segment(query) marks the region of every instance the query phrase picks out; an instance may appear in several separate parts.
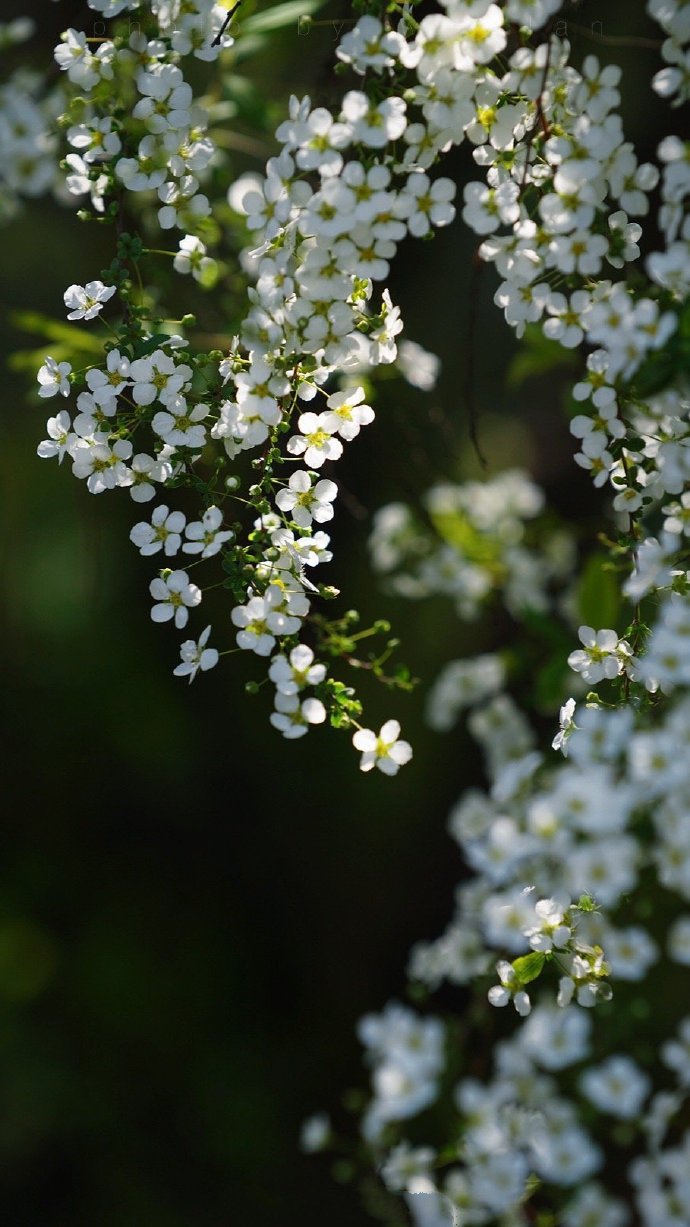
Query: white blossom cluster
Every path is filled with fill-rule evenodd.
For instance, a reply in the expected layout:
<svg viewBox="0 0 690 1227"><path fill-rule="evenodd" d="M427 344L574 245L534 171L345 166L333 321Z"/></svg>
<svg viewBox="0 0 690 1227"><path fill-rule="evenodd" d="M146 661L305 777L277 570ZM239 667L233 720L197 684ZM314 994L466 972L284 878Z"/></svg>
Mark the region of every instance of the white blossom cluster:
<svg viewBox="0 0 690 1227"><path fill-rule="evenodd" d="M132 322L130 299L118 278L67 287L68 319L87 323L123 306L118 344L82 378L68 364L49 357L38 374L40 397L76 396L76 409L52 417L38 454L68 461L93 494L123 487L141 505L165 497L130 533L141 554L179 560L151 579L152 618L184 630L206 594L190 568L217 556L234 599L229 618L236 648L264 660L275 691L272 725L287 738L299 738L334 714L335 684L312 636L318 599L330 593L312 577L332 556L327 532L339 488L329 468L375 416L362 372L397 361L414 387L432 387L436 364L416 349L397 350L402 321L384 284L400 242L453 222L455 185L433 171L444 152L467 143L478 170L464 191L462 216L501 279L494 299L518 337L536 328L568 353L587 345L586 369L573 388L578 465L610 493L621 531L613 550L631 626L579 625L551 590L571 575L575 552L567 534L540 527L541 491L518 471L463 486L438 483L426 498L427 531L401 503L380 511L371 537L374 563L404 596L447 593L463 618L475 619L497 594L515 621L566 612L573 643L563 654L574 680L552 743L560 759L540 752L534 728L508 691L511 660L495 652L447 667L429 698L430 723L447 730L463 709L485 755L488 788L465 793L451 813L450 828L474 877L457 886L455 917L440 940L415 947L409 968L416 983L479 987L482 1007L512 1004L525 1023L494 1047L492 1068L454 1082L451 1132L436 1145L404 1137L405 1123L432 1107L442 1093L450 1040L440 1020L394 1005L360 1023L373 1074L363 1133L390 1192L403 1195L419 1227L441 1227L451 1207L464 1222L522 1227L534 1220L527 1198L540 1184L564 1227L621 1227L631 1219L605 1163L612 1122L624 1123L630 1151L621 1164L642 1227L682 1227L687 1221L689 1136L682 1123L690 1079L690 1020L668 1019L675 1032L652 1057L625 1050L630 1037L604 1034L615 1010L606 981L639 984L656 965L690 965L690 834L687 559L690 495L687 372L690 278L689 145L677 136L662 139L658 166L639 162L618 115L620 71L590 55L575 69L568 44L552 32L560 0L446 0L417 23L407 8L397 28L373 14L360 17L336 49L353 82L333 109L293 97L264 175L235 182L227 197L253 237L241 260L252 282L240 332L200 392L201 360L183 336L161 337ZM158 226L184 232L174 267L204 282L212 272L204 238L213 207L200 188L215 155L206 120L178 64L184 55L211 60L224 11L206 0L153 0L157 37L106 38L94 51L81 31L67 31L55 56L74 89L66 126L68 189L103 215L122 192L156 199ZM689 5L681 0L649 0L648 11L666 35L654 89L677 104L688 96ZM413 753L394 718L374 732L347 715L362 770L394 775ZM198 639L184 640L176 673L191 680L219 660L208 624ZM659 184L662 249L641 259L644 219ZM173 508L169 490L205 486L198 516ZM663 905L663 950L656 918L629 905L649 889ZM249 452L248 527L226 509L244 481ZM112 19L133 7L127 0L88 0L94 10ZM220 490L203 481L201 457L219 457ZM486 1012L468 1019L468 1053L484 1035ZM329 1132L322 1120L307 1140L317 1150ZM115 94L132 104L125 116L110 105ZM550 998L535 982L555 971ZM596 1004L605 1017L598 1033L589 1008Z"/></svg>
<svg viewBox="0 0 690 1227"><path fill-rule="evenodd" d="M653 87L660 96L672 100L672 105L677 106L690 97L690 16L687 5L669 0L649 0L648 9L651 15L662 28L666 36L661 49L661 55L668 66L660 70L655 76L652 83Z"/></svg>
<svg viewBox="0 0 690 1227"><path fill-rule="evenodd" d="M652 1095L653 1080L629 1052L598 1042L593 1062L591 1016L579 1009L607 999L607 964L614 982L640 983L657 965L688 964L690 954L687 749L690 741L687 525L690 521L686 360L668 361L687 334L690 275L688 146L675 136L661 142L661 228L667 250L647 256L644 275L630 282L609 277L640 257L641 225L660 174L654 165L639 165L617 117L619 71L588 56L579 72L568 63L568 46L550 35L535 49L521 45L504 64L494 58L508 46L503 14L515 18L514 6L447 1L444 13L423 18L406 59L417 67L427 118L437 117L419 137L432 151L469 138L487 181L466 186L463 218L482 239L480 257L495 264L502 279L495 300L519 335L534 324L567 350L590 344L586 373L573 392L583 408L570 427L581 445L576 460L600 486L611 484L613 510L628 529L622 590L634 610L630 631L582 624L567 663L584 684L610 688L582 703L564 702L554 745L565 757L557 767L540 752L529 722L503 688L506 668L496 653L446 666L430 696L429 720L443 730L469 707L469 728L484 748L490 788L465 794L451 814L450 829L475 877L456 888L456 916L440 939L414 948L410 976L430 986L486 984L501 951L489 1001L529 1017L513 1039L496 1045L492 1080L461 1079L453 1094L458 1119L440 1147L409 1140L390 1120L405 1121L412 1111L386 1116L386 1088L375 1084L363 1127L388 1189L402 1193L419 1227L447 1223L449 1205L462 1223L533 1222L524 1202L535 1177L553 1190L558 1222L582 1227L631 1222L602 1146L611 1136L605 1118L628 1122L634 1142L627 1169L629 1195L644 1227L679 1227L687 1222L688 1132L682 1133L688 1083L688 1021L662 1046L654 1077L674 1089ZM510 473L504 481L435 488L425 501L430 531L401 503L382 508L370 543L374 565L402 596L448 593L464 618L476 618L490 594L500 593L514 616L549 609L550 552L539 551L541 569L531 574L524 522L541 510L539 498L515 514ZM648 8L669 35L662 54L674 67L655 78L655 89L684 100L689 6L664 0ZM556 1003L532 1005L528 985L547 964L558 969ZM658 924L628 906L643 894L662 901L668 921L661 950ZM586 908L578 920L579 949L574 949L570 902L591 892L603 910ZM544 23L558 6L524 5L520 20ZM530 576L515 594L510 585L515 570ZM439 1093L436 1070L421 1094ZM557 1076L567 1069L565 1096Z"/></svg>
<svg viewBox="0 0 690 1227"><path fill-rule="evenodd" d="M525 474L517 470L507 470L489 481L436 485L426 493L423 500L427 523L423 524L403 503L387 504L375 513L369 544L372 567L385 577L390 591L415 600L439 593L451 599L461 619L476 620L493 594L500 592L509 610L517 616L527 608L545 611L552 602L549 589L553 582L572 570L572 546L566 531L542 532L538 549L530 539L529 527L544 507L543 493Z"/></svg>
<svg viewBox="0 0 690 1227"><path fill-rule="evenodd" d="M245 598L231 610L238 648L266 657L306 647L298 641L317 589L307 571L331 558L328 534L313 527L330 519L338 486L318 473L325 463L334 461L374 416L362 386L326 387L331 378L351 368L394 362L401 322L386 290L376 308L372 301L374 283L385 278L398 243L408 234L422 236L453 219L453 184L447 179L430 180L423 166L409 159L399 166L394 146L408 126L406 100L395 95L375 104L363 90L349 90L337 116L305 99L290 101L290 117L277 131L282 153L268 162L265 180L243 192L236 184L229 199L238 203L258 244L247 258L257 280L239 340L218 368L222 384L213 397L195 396L184 339L176 336L143 354L123 345L110 352L107 371L91 368L73 420L65 409L50 421L41 456L69 456L73 471L95 493L122 486L140 503L155 498L155 484L178 483L212 440L221 443L228 461L240 461L243 452L263 451L254 465L261 477L248 488L259 514L250 527L257 545ZM93 207L102 213L108 193L122 185L133 192L158 192L160 227L186 229L175 267L204 278L205 247L194 233L211 211L197 179L214 155L205 122L176 61L196 47L179 44L167 27L171 6L153 5L160 20L160 38L106 39L94 50L81 32L69 29L55 52L58 64L86 99L78 122L67 127L69 187L75 194L91 193ZM203 595L186 570L164 570L151 584L154 621L172 620L180 630ZM394 775L411 754L396 721L386 721L379 733L357 727L353 740L363 767ZM327 716L322 699L278 691L272 723L288 737L298 736ZM64 297L70 320L95 320L116 288L94 281L69 287ZM365 56L379 37L387 51L374 70L385 72L408 45L402 35L384 35L382 25L364 18ZM128 119L113 120L109 97L133 94L131 117L148 130L134 154L128 147ZM39 373L40 395L70 394L70 370L50 357ZM150 533L165 532L165 556L175 556L181 536L168 528L165 520L151 522ZM131 435L144 422L154 435L148 450L134 450ZM237 536L216 504L205 510L221 517L209 537L220 530L228 543ZM302 464L285 484L272 476L274 462ZM341 55L357 60L357 32L346 37ZM283 454L279 436L290 431ZM209 5L196 5L203 18ZM147 528L135 529L149 541Z"/></svg>
<svg viewBox="0 0 690 1227"><path fill-rule="evenodd" d="M38 197L58 187L60 176L57 161L59 141L54 129L56 120L63 106L64 100L60 89L46 89L43 75L24 66L4 75L0 88L0 223L6 223L17 214L22 199ZM0 23L0 54L31 38L35 30L34 22L27 18L18 18L13 21Z"/></svg>
<svg viewBox="0 0 690 1227"><path fill-rule="evenodd" d="M652 723L643 700L614 707L569 701L563 707L557 745L564 755L559 766L539 752L528 720L501 687L507 672L495 655L449 665L432 692L431 721L448 728L461 709L469 708L468 726L484 750L490 790L465 792L451 812L448 826L474 876L457 886L455 915L442 937L413 948L410 977L434 990L444 981L457 986L486 985L493 1006L512 1005L527 1020L513 1038L494 1047L495 1071L489 1081L463 1078L452 1092L458 1115L451 1134L459 1160L442 1162L437 1145L412 1143L403 1134L386 1129L378 1114L381 1091L376 1087L364 1128L369 1138L371 1114L381 1128L373 1143L384 1182L392 1192L404 1192L416 1223L448 1223L449 1204L467 1222L530 1222L523 1209L527 1182L535 1176L564 1193L556 1198L565 1224L629 1223L617 1181L610 1189L605 1154L611 1120L634 1123L637 1155L627 1163L629 1184L643 1224L673 1227L686 1219L673 1217L684 1186L689 1135L679 1144L675 1118L682 1114L690 1083L689 1022L680 1020L678 1036L662 1045L660 1083L675 1079L675 1090L652 1093L652 1077L621 1045L607 1051L600 1033L593 1062L591 1015L581 1009L608 998L607 969L614 985L639 983L662 963L669 982L673 964L690 964L690 798L686 768L690 738L690 701L681 681L687 666L687 597L661 590L658 616L631 672L640 695L651 676L668 697L663 714ZM623 686L632 657L614 631L581 627L582 648L571 652L570 668L586 672L591 686ZM630 912L629 900L639 897L642 887L672 917L662 951L654 916L647 925ZM531 997L535 954L553 965L557 1001ZM590 890L602 908L578 914L575 950L571 900ZM670 681L659 666L663 656L672 672ZM424 1209L412 1194L425 1191ZM567 1071L566 1094L558 1080Z"/></svg>
<svg viewBox="0 0 690 1227"><path fill-rule="evenodd" d="M176 228L185 232L175 262L176 270L202 280L213 264L198 233L212 210L207 197L199 188L216 151L208 133L209 113L197 103L178 63L189 55L209 62L234 42L228 33L215 42L226 15L222 7L211 0L195 0L190 4L159 0L150 6L159 26L159 36L149 39L138 29L126 38L104 38L95 46L85 33L70 27L54 50L57 65L79 92L68 115L66 138L72 151L65 158L67 190L75 197L89 196L93 209L103 214L107 196L119 190L135 193L155 193L158 200L158 224L163 231ZM110 19L138 5L95 1L89 5ZM143 125L144 135L132 136Z"/></svg>

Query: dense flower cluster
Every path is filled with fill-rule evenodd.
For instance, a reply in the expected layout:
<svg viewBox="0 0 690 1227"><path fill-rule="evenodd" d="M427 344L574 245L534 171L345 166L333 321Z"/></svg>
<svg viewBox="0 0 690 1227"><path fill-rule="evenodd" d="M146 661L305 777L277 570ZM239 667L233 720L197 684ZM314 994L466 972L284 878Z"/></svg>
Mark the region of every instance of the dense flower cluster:
<svg viewBox="0 0 690 1227"><path fill-rule="evenodd" d="M536 326L565 349L592 346L573 394L581 409L570 425L580 449L575 458L599 486L611 485L620 530L613 554L630 612L625 632L578 618L576 589L562 589L572 567L572 545L561 534L554 549L538 531L541 494L518 473L489 482L436 487L426 496L424 521L402 504L387 505L376 517L370 545L374 565L401 596L447 594L463 619L473 619L499 594L517 622L555 614L581 642L561 654L572 670L574 697L564 702L552 747L564 756L559 766L539 752L532 725L506 690L515 671L508 652L448 664L431 691L427 715L434 728L449 729L463 709L485 753L489 792L466 792L450 816L450 830L475 876L457 887L455 918L440 939L413 949L411 979L433 989L444 980L460 986L484 985L493 1006L512 1004L528 1022L494 1049L494 1072L488 1080L461 1079L452 1091L457 1117L435 1145L412 1144L403 1125L442 1093L437 1066L409 1078L412 1106L375 1077L363 1130L389 1191L404 1194L416 1224L532 1222L524 1202L536 1176L549 1195L537 1201L566 1224L625 1224L631 1217L605 1164L606 1117L628 1122L636 1156L627 1164L630 1194L643 1224L673 1227L688 1221L683 1193L690 1135L682 1133L687 1090L687 1019L679 1022L679 1038L663 1043L654 1078L664 1088L653 1094L653 1079L618 1041L599 1035L593 1064L591 1016L578 1008L608 1001L607 971L622 986L642 981L659 963L688 963L688 789L685 768L690 732L686 547L688 512L687 294L690 287L687 146L675 136L661 142L660 226L667 248L645 257L645 275L625 280L626 265L641 258L642 225L660 170L639 163L616 114L620 71L587 56L579 72L569 62L569 47L551 32L511 53L503 16L516 19L515 6L447 1L444 13L423 18L402 60L415 65L430 127L420 135L432 153L468 139L486 179L466 185L463 219L482 239L479 253L502 277L494 299L518 335ZM687 4L651 2L648 9L669 34L662 55L674 67L657 75L654 88L680 102L686 89ZM556 1002L532 1005L530 985L551 968L556 970ZM628 905L644 891L663 911L667 932ZM519 20L538 29L559 6L521 6ZM392 1033L375 1069L397 1065L398 1040ZM432 1024L410 1012L406 1028ZM573 898L581 905L575 938Z"/></svg>
<svg viewBox="0 0 690 1227"><path fill-rule="evenodd" d="M567 532L538 526L538 535L529 530L543 508L544 498L540 489L522 472L507 469L492 480L458 485L447 483L433 487L423 496L424 522L402 503L388 504L376 512L369 544L373 568L385 577L390 591L414 600L438 594L450 597L461 618L471 620L478 618L493 594L500 592L509 610L516 616L526 609L546 610L552 602L550 587L572 569L573 547ZM484 674L484 684L489 685L490 674Z"/></svg>
<svg viewBox="0 0 690 1227"><path fill-rule="evenodd" d="M617 539L607 539L619 620L597 621L573 579L574 541L548 518L539 487L517 470L484 482L437 484L424 498L424 521L400 503L379 510L370 542L374 566L401 596L447 595L468 621L499 598L521 632L550 634L557 670L530 707L538 719L561 708L550 752L540 751L535 724L519 706L528 680L510 649L447 665L429 694L428 721L448 731L462 711L486 758L487 789L464 793L450 815L450 829L473 876L457 886L455 915L443 936L413 949L409 971L416 988L477 985L477 1002L464 1028L467 1054L485 1037L487 1007L512 1005L524 1021L470 1074L458 1074L449 1029L437 1019L394 1004L359 1026L372 1070L372 1096L361 1129L387 1190L404 1197L418 1227L461 1222L527 1224L541 1214L568 1227L624 1227L632 1204L643 1227L682 1227L687 1221L689 1019L668 1018L677 1034L650 1052L616 1022L617 999L658 965L690 965L689 635L690 407L685 376L690 355L690 145L672 134L660 141L657 164L639 162L619 117L621 71L589 54L578 68L557 28L560 0L446 0L417 23L408 4L398 24L377 11L361 16L336 48L350 85L332 109L293 97L263 177L248 176L231 186L227 200L253 237L241 260L249 281L248 310L227 352L199 353L185 336L157 329L129 274L152 252L121 226L123 200L154 211L159 229L182 232L173 268L209 286L215 275L213 205L203 190L216 155L207 120L179 66L187 56L212 61L231 37L217 38L226 12L210 0L152 0L149 34L115 34L94 48L81 31L67 30L55 53L64 82L67 191L118 222L117 256L108 274L65 290L68 319L97 328L105 316L116 335L103 360L82 371L50 356L38 372L39 397L77 398L51 418L38 455L67 460L92 494L121 487L152 510L130 532L138 551L166 563L151 581L152 619L185 630L207 593L191 569L216 557L228 593L234 648L263 659L275 693L272 726L295 739L326 721L351 730L362 770L394 775L413 753L394 718L368 730L353 692L330 674L331 658L352 656L359 638L349 617L328 621L318 603L335 593L314 577L331 556L328 532L339 490L332 466L373 419L370 370L396 362L417 389L434 385L436 360L398 338L403 325L384 283L400 242L453 222L455 188L434 167L451 148L467 144L478 171L464 189L461 217L478 238L478 258L499 274L494 300L518 338L538 332L568 354L584 350L571 427L578 464L611 499ZM680 0L649 0L648 11L665 35L654 90L677 105L689 97L690 6ZM39 192L52 183L55 137L42 144L45 106L26 102ZM184 639L176 675L192 680L219 660L209 623L197 638ZM34 191L33 172L19 175L24 139L11 123L0 129L14 193ZM646 251L642 222L658 189L660 251ZM607 1148L622 1136L628 1189L606 1167ZM91 8L112 20L136 6L128 0L89 0ZM304 1132L308 1150L326 1144L331 1127L319 1117ZM178 486L201 497L193 514L171 505ZM443 1095L443 1137L434 1136L433 1108ZM405 1123L430 1109L429 1114L408 1138ZM643 903L658 900L659 922Z"/></svg>
<svg viewBox="0 0 690 1227"><path fill-rule="evenodd" d="M256 245L244 258L255 282L241 334L202 390L195 376L204 359L192 353L184 337L151 334L128 298L121 267L113 266L113 285L97 281L69 287L64 297L70 320L93 321L119 289L124 315L117 346L108 353L107 368L88 368L74 419L64 409L50 421L39 455L71 459L73 473L94 493L123 487L137 503L156 499L156 486L194 484L202 454L216 443L215 482L224 479L224 490L210 489L200 524L183 529L191 541L182 544L180 513L160 503L150 523L136 525L132 537L143 553L195 553L199 562L217 554L236 602L231 611L237 649L280 660L310 648L301 641L320 590L308 573L331 558L328 535L318 526L332 518L338 484L320 474L375 416L352 372L395 361L401 322L386 290L374 306L374 284L386 276L397 245L407 233L420 236L453 220L453 184L446 179L431 180L415 160L397 161L394 144L408 128L406 101L398 95L374 104L363 90L349 90L338 115L293 98L289 118L277 131L283 151L268 162L265 179L234 185L230 202L244 213ZM171 5L153 4L157 35L106 38L94 49L83 33L69 29L56 49L57 64L79 90L63 120L69 145L67 187L77 197L88 193L96 213L118 208L122 192L157 194L159 226L185 230L173 266L204 281L212 264L201 236L212 208L199 186L214 154L207 117L195 102L178 62L187 54L212 59L223 9L200 0L186 10L184 38ZM349 689L331 679L320 661L316 694L276 693L272 724L288 737L299 736L331 714L333 723L356 727L353 744L362 754L360 766L394 774L412 755L395 721L388 721L378 735L358 726L359 705ZM204 592L184 570L164 570L151 582L152 617L183 629ZM341 56L358 70L378 37L386 54L370 66L382 72L408 44L365 18L366 43L359 47L357 32L344 42ZM248 494L255 515L246 526L224 518L242 480L234 471L246 452L258 453ZM38 375L41 396L66 395L83 381L49 356ZM117 255L137 262L142 246L120 240ZM301 465L282 481L277 470L285 464ZM218 659L217 649L206 649L206 669ZM107 17L132 6L108 4ZM184 642L183 664L189 664L190 641ZM126 105L113 111L113 94ZM328 386L340 374L344 387Z"/></svg>
<svg viewBox="0 0 690 1227"><path fill-rule="evenodd" d="M47 89L43 75L22 66L3 78L0 88L0 224L8 221L18 212L22 198L35 198L58 188L60 176L57 160L59 143L54 124L63 107L64 100L61 89ZM30 38L34 32L34 22L27 18L18 18L7 23L0 21L0 54Z"/></svg>

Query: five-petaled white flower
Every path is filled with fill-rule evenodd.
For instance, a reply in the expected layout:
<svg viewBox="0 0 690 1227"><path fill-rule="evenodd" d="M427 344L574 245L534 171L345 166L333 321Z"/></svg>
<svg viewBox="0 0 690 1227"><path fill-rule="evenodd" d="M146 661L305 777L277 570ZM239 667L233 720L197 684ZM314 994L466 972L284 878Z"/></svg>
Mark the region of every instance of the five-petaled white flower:
<svg viewBox="0 0 690 1227"><path fill-rule="evenodd" d="M185 530L185 534L188 539L182 547L183 551L188 554L198 554L203 558L208 558L219 552L223 544L232 539L234 534L230 530L220 531L223 521L222 513L218 507L212 505L204 513L201 521L196 521L188 524Z"/></svg>
<svg viewBox="0 0 690 1227"><path fill-rule="evenodd" d="M71 429L71 418L65 409L47 421L48 439L41 442L37 448L37 453L40 458L51 458L57 456L60 464L65 454L69 454L73 445L77 440L77 436Z"/></svg>
<svg viewBox="0 0 690 1227"><path fill-rule="evenodd" d="M365 399L364 388L359 387L331 394L327 400L328 410L321 415L325 429L340 436L348 442L357 436L362 426L371 423L374 419L374 411L369 405L362 403Z"/></svg>
<svg viewBox="0 0 690 1227"><path fill-rule="evenodd" d="M148 405L158 398L164 405L172 397L180 393L192 377L192 369L186 365L176 366L174 359L160 348L149 356L131 362L130 374L133 384L131 395L137 405Z"/></svg>
<svg viewBox="0 0 690 1227"><path fill-rule="evenodd" d="M307 645L299 644L290 652L289 659L280 654L273 658L269 671L269 677L274 683L278 692L286 696L294 695L308 685L316 685L323 681L326 675L326 666L320 663L314 663L314 653Z"/></svg>
<svg viewBox="0 0 690 1227"><path fill-rule="evenodd" d="M37 376L39 387L38 395L42 398L50 398L59 393L65 397L69 396L70 388L69 376L72 371L71 363L65 362L58 363L52 357L47 356L44 364L39 370Z"/></svg>
<svg viewBox="0 0 690 1227"><path fill-rule="evenodd" d="M201 590L190 582L188 574L182 570L175 570L153 580L150 585L150 593L157 603L153 605L151 612L152 620L159 623L166 622L174 618L176 629L182 629L188 624L189 609L199 604L202 598Z"/></svg>
<svg viewBox="0 0 690 1227"><path fill-rule="evenodd" d="M333 415L308 412L301 415L298 421L298 428L301 433L290 438L287 445L288 452L293 455L304 455L304 460L310 467L317 468L321 467L325 461L338 459L342 455L343 447L339 439L333 437L337 427L333 420Z"/></svg>
<svg viewBox="0 0 690 1227"><path fill-rule="evenodd" d="M64 295L65 306L69 308L67 320L91 320L99 314L105 304L116 292L116 288L112 286L107 286L99 280L89 281L84 287L76 284L69 286Z"/></svg>
<svg viewBox="0 0 690 1227"><path fill-rule="evenodd" d="M151 523L141 521L134 526L130 533L130 539L138 548L142 556L149 556L163 549L166 556L172 556L179 551L181 543L181 534L185 526L185 515L179 511L170 511L166 505L158 505L152 514Z"/></svg>
<svg viewBox="0 0 690 1227"><path fill-rule="evenodd" d="M326 479L319 480L313 486L307 470L297 470L290 477L288 486L280 490L276 496L276 505L283 512L290 515L299 528L308 529L314 520L319 523L326 522L333 518L334 512L332 504L337 495L337 487L335 483Z"/></svg>
<svg viewBox="0 0 690 1227"><path fill-rule="evenodd" d="M365 772L377 767L382 773L392 776L396 774L401 766L407 763L412 758L412 748L408 742L399 739L400 726L397 720L388 720L382 727L378 734L368 729L358 729L352 739L354 747L361 752L360 769Z"/></svg>
<svg viewBox="0 0 690 1227"><path fill-rule="evenodd" d="M619 640L615 631L611 629L603 629L596 631L588 626L580 626L578 635L585 648L572 651L568 657L568 664L576 672L580 673L585 680L593 684L605 679L613 679L625 671L627 666L633 662L632 652L628 643L624 640Z"/></svg>
<svg viewBox="0 0 690 1227"><path fill-rule="evenodd" d="M236 606L232 611L231 618L238 630L236 641L240 648L253 651L260 656L267 656L271 654L277 636L296 633L300 626L300 619L288 613L285 606L285 595L281 587L276 584L270 584L263 596L252 596L245 606Z"/></svg>

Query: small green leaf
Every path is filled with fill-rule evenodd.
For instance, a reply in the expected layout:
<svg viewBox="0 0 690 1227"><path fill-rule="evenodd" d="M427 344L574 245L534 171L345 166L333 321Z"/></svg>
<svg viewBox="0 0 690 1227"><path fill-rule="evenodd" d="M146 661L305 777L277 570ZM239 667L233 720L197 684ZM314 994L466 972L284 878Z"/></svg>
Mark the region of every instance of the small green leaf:
<svg viewBox="0 0 690 1227"><path fill-rule="evenodd" d="M169 340L169 334L165 333L156 333L146 340L138 343L136 347L135 357L139 358L152 353L164 343Z"/></svg>
<svg viewBox="0 0 690 1227"><path fill-rule="evenodd" d="M565 351L559 343L544 336L541 327L534 325L527 327L519 350L509 365L506 375L506 387L511 388L519 386L529 378L544 375L556 369L573 369L578 363L577 355L572 351Z"/></svg>
<svg viewBox="0 0 690 1227"><path fill-rule="evenodd" d="M20 330L53 342L61 342L67 347L81 351L87 351L102 355L103 345L102 339L90 332L77 329L71 324L59 321L34 311L19 311L9 313L10 322Z"/></svg>
<svg viewBox="0 0 690 1227"><path fill-rule="evenodd" d="M430 517L436 531L443 541L457 549L468 560L489 566L499 564L502 552L501 543L497 536L480 532L465 513L461 511L451 511L449 512L431 512Z"/></svg>
<svg viewBox="0 0 690 1227"><path fill-rule="evenodd" d="M547 659L546 663L539 668L534 679L534 700L538 710L548 712L554 710L561 704L566 686L566 680L570 675L566 653L560 650Z"/></svg>
<svg viewBox="0 0 690 1227"><path fill-rule="evenodd" d="M577 597L578 611L582 624L598 629L605 628L615 628L619 616L621 600L619 586L613 573L605 568L609 557L603 553L598 552L591 555L585 564L577 589Z"/></svg>
<svg viewBox="0 0 690 1227"><path fill-rule="evenodd" d="M538 978L543 968L545 961L545 955L540 952L534 951L513 961L512 966L515 973L521 984L526 984Z"/></svg>
<svg viewBox="0 0 690 1227"><path fill-rule="evenodd" d="M241 22L241 34L254 34L279 29L291 24L296 24L301 18L309 16L319 10L326 0L288 0L288 2L269 8Z"/></svg>

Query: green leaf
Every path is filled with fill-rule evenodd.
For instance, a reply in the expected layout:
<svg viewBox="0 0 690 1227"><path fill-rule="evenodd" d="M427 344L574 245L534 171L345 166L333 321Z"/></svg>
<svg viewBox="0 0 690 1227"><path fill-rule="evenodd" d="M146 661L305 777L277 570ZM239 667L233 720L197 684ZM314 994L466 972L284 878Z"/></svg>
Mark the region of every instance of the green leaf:
<svg viewBox="0 0 690 1227"><path fill-rule="evenodd" d="M489 566L498 564L502 553L502 546L499 538L480 532L465 513L461 511L430 513L431 520L436 531L443 541L457 549L468 560Z"/></svg>
<svg viewBox="0 0 690 1227"><path fill-rule="evenodd" d="M297 24L300 18L308 16L318 11L324 4L326 0L288 0L288 2L278 5L254 15L241 23L241 34L254 34L279 29L291 24Z"/></svg>
<svg viewBox="0 0 690 1227"><path fill-rule="evenodd" d="M534 951L513 961L512 966L515 973L521 984L526 984L538 978L543 968L546 958L545 954L540 952Z"/></svg>
<svg viewBox="0 0 690 1227"><path fill-rule="evenodd" d="M566 688L566 678L571 676L566 654L560 651L555 654L543 665L539 669L534 680L534 698L536 706L539 711L550 712L561 706Z"/></svg>
<svg viewBox="0 0 690 1227"><path fill-rule="evenodd" d="M152 353L164 343L168 341L170 334L166 333L156 333L146 340L138 342L135 348L135 357L139 358Z"/></svg>
<svg viewBox="0 0 690 1227"><path fill-rule="evenodd" d="M220 265L214 260L212 264L203 269L199 278L199 282L203 289L208 290L213 289L218 282L221 270Z"/></svg>
<svg viewBox="0 0 690 1227"><path fill-rule="evenodd" d="M619 587L614 574L604 566L609 562L608 556L602 552L595 552L587 559L577 589L577 602L579 615L582 624L598 629L605 628L615 628L620 614L621 599Z"/></svg>
<svg viewBox="0 0 690 1227"><path fill-rule="evenodd" d="M91 352L101 356L103 351L103 340L87 330L75 329L73 325L55 320L36 311L19 311L10 313L9 318L11 323L22 331L55 342L61 342L65 347L83 352Z"/></svg>
<svg viewBox="0 0 690 1227"><path fill-rule="evenodd" d="M579 363L576 353L566 350L557 342L545 337L539 325L527 325L520 349L510 363L506 375L506 386L510 388L520 386L526 379L543 375L558 368L564 369L574 369Z"/></svg>
<svg viewBox="0 0 690 1227"><path fill-rule="evenodd" d="M634 376L632 382L632 389L638 398L644 400L670 385L687 364L687 357L684 353L677 336L672 336L663 349L654 352L648 357Z"/></svg>

